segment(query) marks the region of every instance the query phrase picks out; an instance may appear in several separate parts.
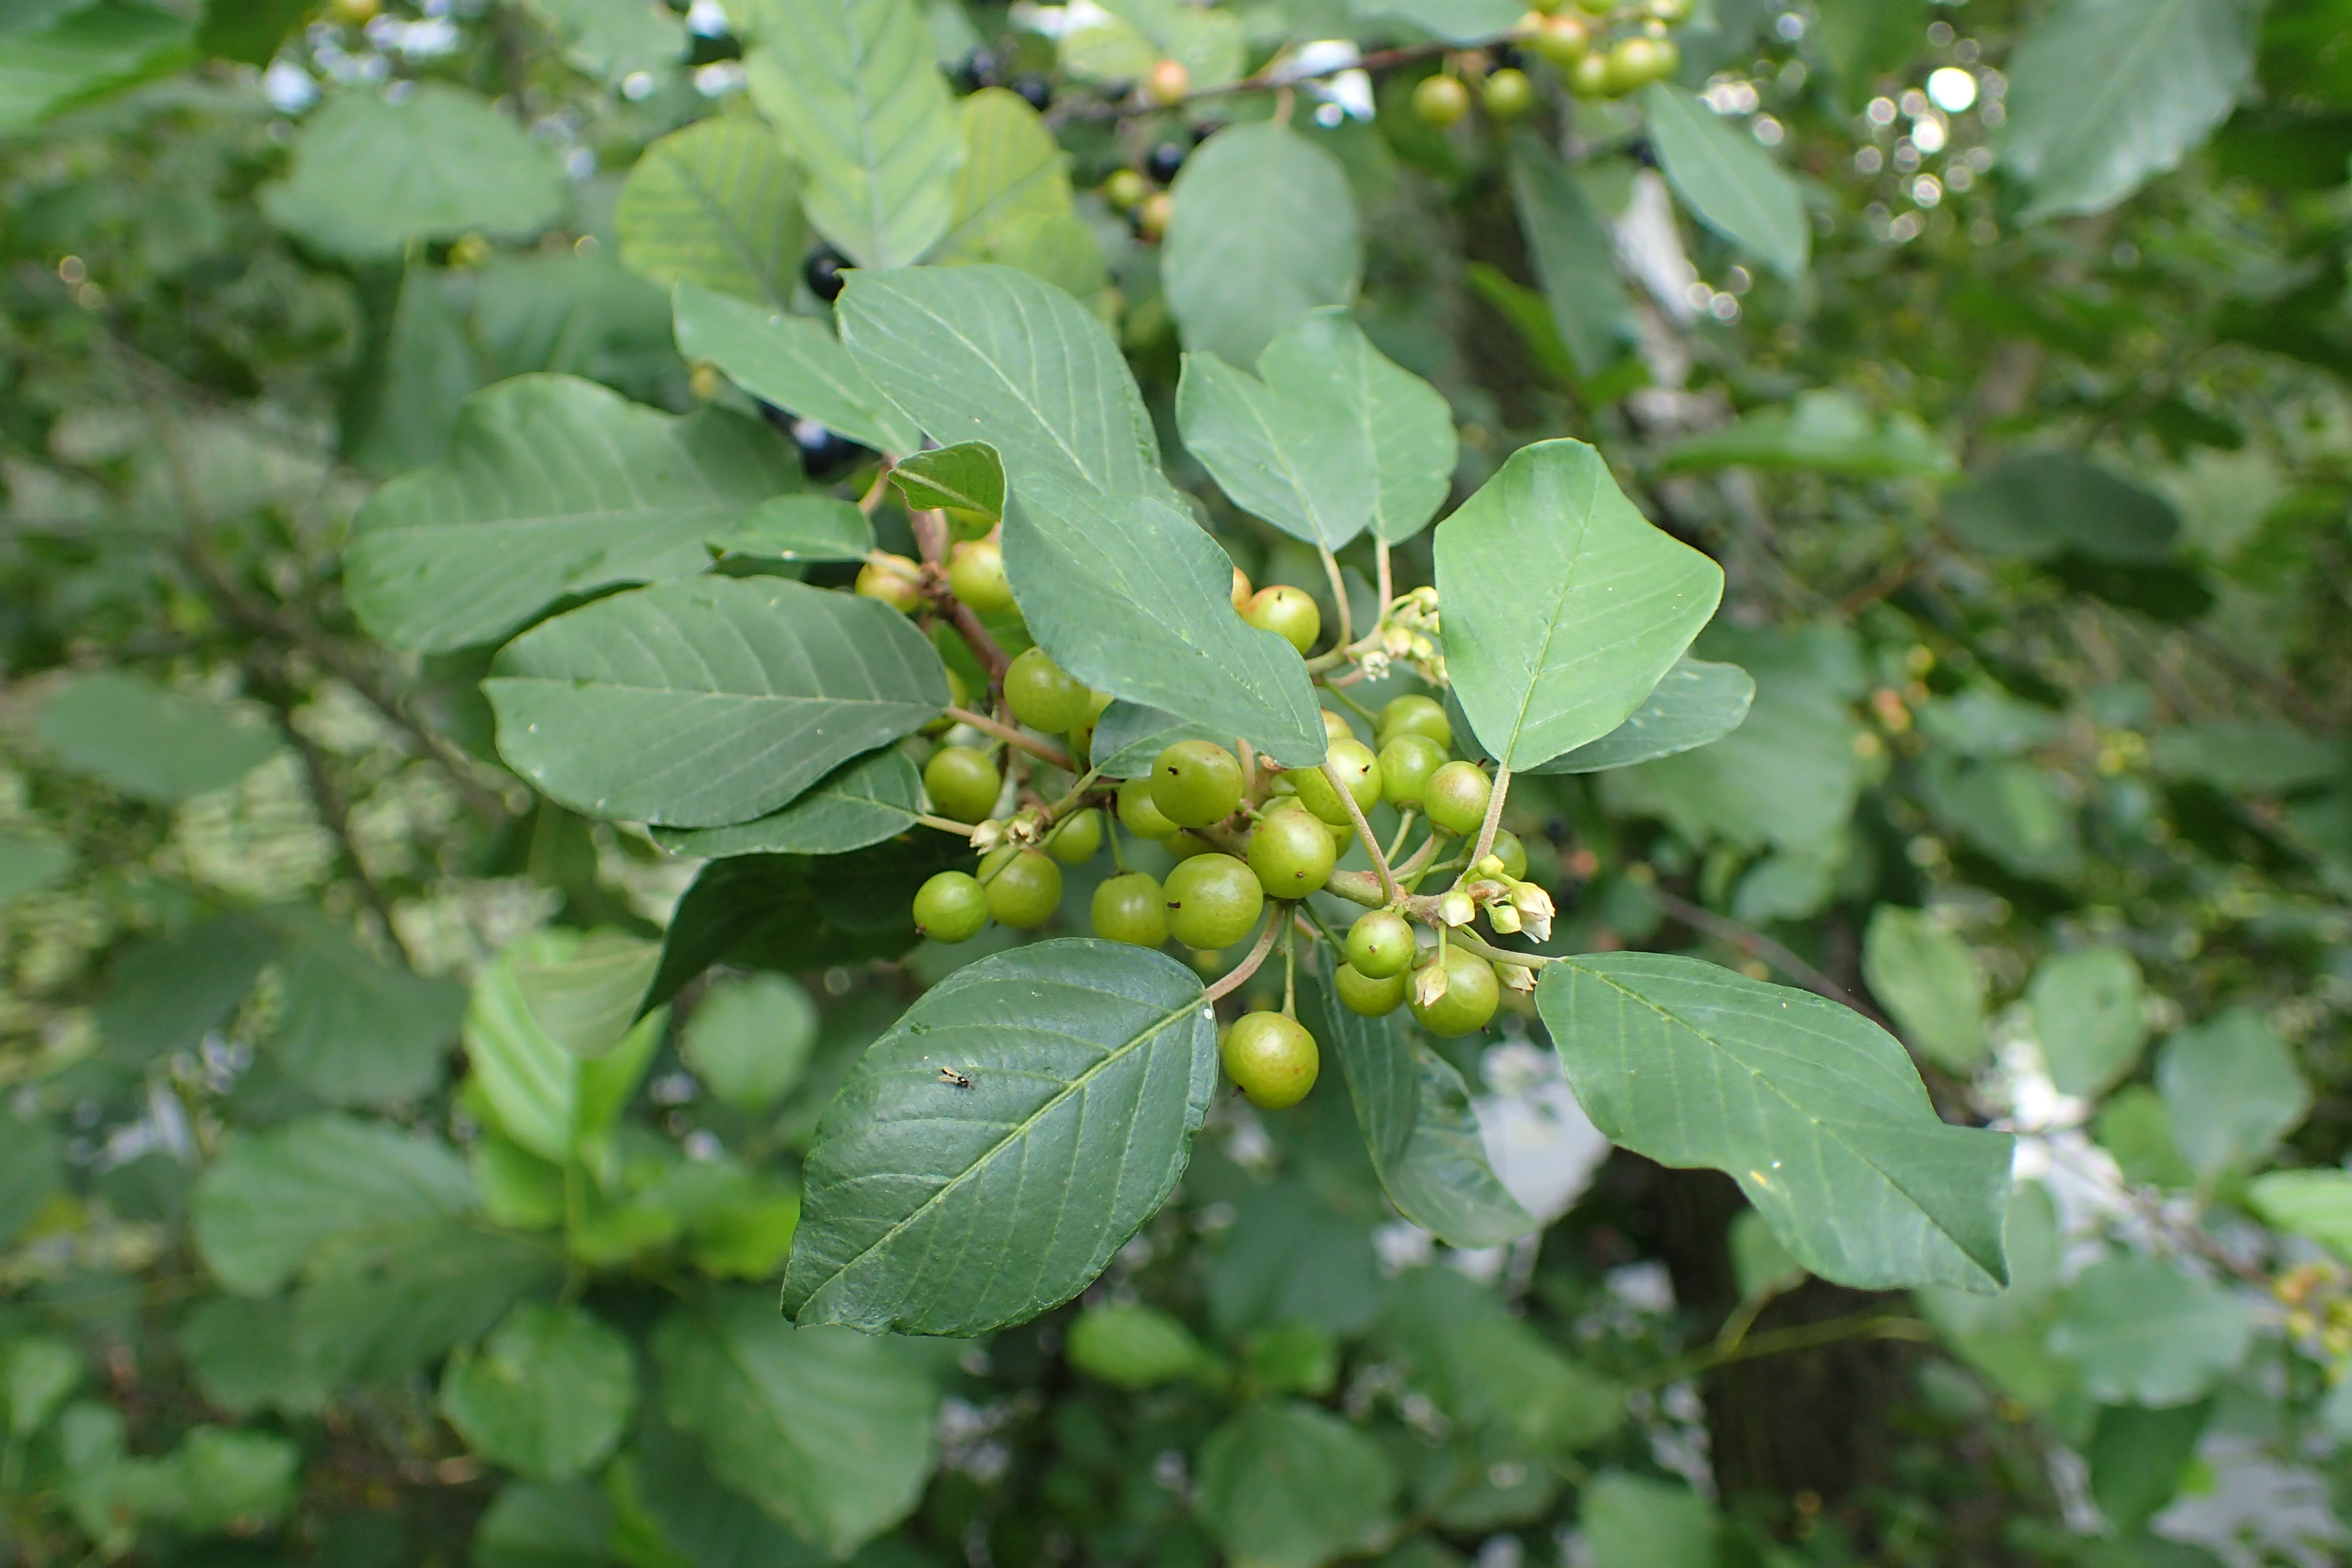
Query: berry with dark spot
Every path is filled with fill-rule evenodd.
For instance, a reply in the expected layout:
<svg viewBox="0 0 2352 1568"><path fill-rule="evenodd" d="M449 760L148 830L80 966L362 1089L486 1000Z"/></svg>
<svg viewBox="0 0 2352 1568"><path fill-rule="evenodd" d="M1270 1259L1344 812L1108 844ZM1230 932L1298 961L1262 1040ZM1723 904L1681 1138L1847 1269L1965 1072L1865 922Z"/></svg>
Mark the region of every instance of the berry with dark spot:
<svg viewBox="0 0 2352 1568"><path fill-rule="evenodd" d="M829 304L838 298L845 284L845 258L828 246L821 246L810 253L803 262L803 275L807 286L815 296Z"/></svg>
<svg viewBox="0 0 2352 1568"><path fill-rule="evenodd" d="M1144 171L1152 181L1163 185L1171 183L1185 161L1189 150L1179 142L1162 142L1152 148L1144 159Z"/></svg>
<svg viewBox="0 0 2352 1568"><path fill-rule="evenodd" d="M1008 84L1011 90L1041 112L1049 107L1053 100L1053 86L1044 75L1033 72L1023 72L1014 76Z"/></svg>

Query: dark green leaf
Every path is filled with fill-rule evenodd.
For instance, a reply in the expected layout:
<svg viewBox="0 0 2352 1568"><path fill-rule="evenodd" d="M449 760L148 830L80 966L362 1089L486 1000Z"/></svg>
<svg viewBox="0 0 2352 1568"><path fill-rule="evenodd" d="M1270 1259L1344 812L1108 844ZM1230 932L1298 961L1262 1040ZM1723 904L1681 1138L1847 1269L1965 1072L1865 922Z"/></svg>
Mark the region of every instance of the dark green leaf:
<svg viewBox="0 0 2352 1568"><path fill-rule="evenodd" d="M1970 948L1924 911L1883 903L1873 913L1864 935L1863 970L1870 989L1911 1041L1928 1059L1952 1071L1967 1073L1980 1066L1986 1057L1985 1012L1986 980Z"/></svg>
<svg viewBox="0 0 2352 1568"><path fill-rule="evenodd" d="M1591 1550L1593 1568L1714 1568L1718 1562L1717 1518L1711 1504L1685 1486L1612 1469L1593 1479L1582 1495L1578 1525Z"/></svg>
<svg viewBox="0 0 2352 1568"><path fill-rule="evenodd" d="M1640 96L1646 125L1662 170L1680 198L1701 223L1788 279L1801 275L1809 258L1811 230L1801 195L1792 178L1752 139L1714 113L1706 102L1686 89L1667 82L1654 82Z"/></svg>
<svg viewBox="0 0 2352 1568"><path fill-rule="evenodd" d="M470 1547L471 1568L605 1568L613 1560L610 1550L614 1513L604 1496L586 1482L557 1485L519 1480L504 1487L481 1517Z"/></svg>
<svg viewBox="0 0 2352 1568"><path fill-rule="evenodd" d="M1940 1122L1902 1046L1854 1011L1808 993L1766 984L1694 959L1665 955L1579 956L1545 968L1537 999L1580 1104L1610 1139L1669 1166L1711 1166L1733 1176L1799 1262L1822 1278L1866 1289L1937 1283L1983 1289L2006 1282L2000 1237L2008 1193L2011 1139Z"/></svg>
<svg viewBox="0 0 2352 1568"><path fill-rule="evenodd" d="M1575 373L1587 378L1601 374L1622 360L1636 341L1639 327L1631 300L1618 273L1614 246L1606 226L1573 174L1549 147L1530 133L1513 137L1509 150L1511 190L1531 261L1559 339L1572 359Z"/></svg>
<svg viewBox="0 0 2352 1568"><path fill-rule="evenodd" d="M819 321L753 304L704 288L690 279L677 284L674 305L678 349L687 357L713 363L746 391L792 414L814 420L850 440L885 452L910 454L920 447L920 436L904 412L873 384L852 356Z"/></svg>
<svg viewBox="0 0 2352 1568"><path fill-rule="evenodd" d="M1235 1219L1207 1274L1206 1289L1213 1321L1228 1338L1300 1321L1338 1334L1353 1334L1367 1326L1379 1312L1378 1263L1370 1220L1363 1213L1340 1213L1331 1203L1334 1194L1311 1189L1302 1180L1287 1179L1250 1189L1238 1204ZM1334 1117L1338 1131L1353 1145L1357 1130Z"/></svg>
<svg viewBox="0 0 2352 1568"><path fill-rule="evenodd" d="M655 953L650 944L616 933L551 928L511 943L477 980L462 1027L473 1077L505 1135L542 1159L560 1163L608 1131L663 1037L665 1019L648 1016L630 1026L635 1005L646 986Z"/></svg>
<svg viewBox="0 0 2352 1568"><path fill-rule="evenodd" d="M2223 791L2273 794L2352 773L2352 752L2343 742L2315 736L2284 722L2221 718L2159 731L2150 739L2150 761L2163 773L2205 783Z"/></svg>
<svg viewBox="0 0 2352 1568"><path fill-rule="evenodd" d="M50 839L0 832L0 906L18 898L50 888L65 879L74 868L77 859L70 846Z"/></svg>
<svg viewBox="0 0 2352 1568"><path fill-rule="evenodd" d="M100 3L53 7L61 14L36 31L9 31L5 51L0 51L0 135L26 131L53 113L99 99L179 68L193 59L193 26L185 14L134 0L103 0Z"/></svg>
<svg viewBox="0 0 2352 1568"><path fill-rule="evenodd" d="M660 0L525 0L558 35L564 58L581 71L614 85L623 85L631 75L660 73L677 63L687 48L686 24Z"/></svg>
<svg viewBox="0 0 2352 1568"><path fill-rule="evenodd" d="M2104 561L2147 563L2167 556L2181 526L2179 515L2166 500L2126 480L2099 465L2069 453L2043 452L2007 458L1947 500L1947 523L1964 542L1990 554L2043 561L2070 550Z"/></svg>
<svg viewBox="0 0 2352 1568"><path fill-rule="evenodd" d="M210 57L257 66L268 66L289 34L320 8L319 0L207 0L196 37L197 47Z"/></svg>
<svg viewBox="0 0 2352 1568"><path fill-rule="evenodd" d="M842 765L776 813L731 826L698 829L655 828L655 839L675 855L714 858L760 853L827 857L862 848L895 836L913 826L921 809L920 777L912 761L898 747L885 747Z"/></svg>
<svg viewBox="0 0 2352 1568"><path fill-rule="evenodd" d="M588 815L692 827L744 823L781 807L843 762L908 733L936 717L950 697L939 654L904 616L878 601L774 578L709 578L660 584L604 598L542 624L502 650L483 687L499 716L499 747L508 763L553 798Z"/></svg>
<svg viewBox="0 0 2352 1568"><path fill-rule="evenodd" d="M669 1420L702 1439L710 1467L722 1480L841 1557L912 1510L933 1462L932 1422L939 1397L902 1342L830 1327L795 1328L777 1315L771 1299L748 1294L725 1296L667 1317L653 1338Z"/></svg>
<svg viewBox="0 0 2352 1568"><path fill-rule="evenodd" d="M872 525L854 503L829 496L804 494L777 497L761 504L731 526L709 536L705 544L716 553L788 561L862 562L874 549Z"/></svg>
<svg viewBox="0 0 2352 1568"><path fill-rule="evenodd" d="M985 442L975 441L912 454L892 467L891 477L909 510L954 508L980 513L992 521L1003 517L1006 500L1004 469L998 452Z"/></svg>
<svg viewBox="0 0 2352 1568"><path fill-rule="evenodd" d="M1834 388L1802 393L1791 405L1753 411L1727 426L1685 438L1669 449L1664 464L1669 470L1700 470L1732 466L1830 472L1864 478L1947 477L1958 472L1956 457L1912 416L1897 412L1877 421L1856 397Z"/></svg>
<svg viewBox="0 0 2352 1568"><path fill-rule="evenodd" d="M2147 1036L2142 977L2137 963L2121 947L2103 944L2053 955L2039 965L2028 989L2034 1028L2053 1083L2064 1094L2092 1096L2128 1072L2137 1060Z"/></svg>
<svg viewBox="0 0 2352 1568"><path fill-rule="evenodd" d="M1202 1521L1233 1560L1279 1568L1317 1568L1338 1558L1359 1555L1379 1546L1388 1531L1397 1479L1390 1460L1372 1438L1322 1409L1290 1400L1253 1404L1213 1433L1202 1450L1198 1509Z"/></svg>
<svg viewBox="0 0 2352 1568"><path fill-rule="evenodd" d="M2068 1288L2051 1339L2052 1350L2079 1364L2086 1393L2105 1403L2165 1407L2195 1401L2238 1363L2250 1342L2253 1322L2245 1305L2226 1289L2153 1257L2124 1256L2108 1258L2078 1276Z"/></svg>
<svg viewBox="0 0 2352 1568"><path fill-rule="evenodd" d="M619 197L614 218L623 264L667 290L683 282L782 308L791 301L795 271L806 248L798 174L777 138L751 117L721 115L698 122L653 142L633 165Z"/></svg>
<svg viewBox="0 0 2352 1568"><path fill-rule="evenodd" d="M1497 1246L1535 1230L1539 1223L1513 1198L1492 1171L1467 1091L1457 1069L1420 1040L1401 1011L1378 1019L1362 1017L1335 1004L1323 984L1310 981L1305 993L1311 1033L1339 1059L1359 1124L1385 1192L1399 1213L1451 1246L1470 1248Z"/></svg>
<svg viewBox="0 0 2352 1568"><path fill-rule="evenodd" d="M1552 440L1524 447L1436 531L1436 576L1444 616L1444 642L1453 690L1486 752L1514 769L1538 765L1606 735L1635 712L1714 612L1722 590L1722 570L1706 557L1653 527L1621 492L1598 452L1580 441Z"/></svg>
<svg viewBox="0 0 2352 1568"><path fill-rule="evenodd" d="M278 752L284 743L275 731L240 721L241 716L218 703L170 691L140 676L121 671L103 671L78 677L54 689L39 708L35 731L65 767L142 800L168 805L230 785Z"/></svg>
<svg viewBox="0 0 2352 1568"><path fill-rule="evenodd" d="M2136 1532L2179 1492L2184 1471L2195 1457L2198 1442L2213 1413L2214 1402L2210 1399L2158 1410L2130 1405L2107 1405L2099 1410L2084 1457L2089 1461L2091 1491L2108 1522L2122 1533Z"/></svg>
<svg viewBox="0 0 2352 1568"><path fill-rule="evenodd" d="M284 181L262 189L260 205L271 221L318 250L353 259L396 257L411 240L454 238L472 231L527 240L558 219L569 200L568 184L551 152L477 95L445 83L426 79L396 100L366 88L347 89L306 121L294 141L292 167Z"/></svg>
<svg viewBox="0 0 2352 1568"><path fill-rule="evenodd" d="M1519 1453L1552 1458L1600 1442L1622 1425L1625 1392L1571 1360L1507 1308L1501 1299L1449 1268L1425 1267L1410 1270L1397 1279L1385 1309L1382 1335L1387 1350L1403 1363L1415 1387L1428 1394L1447 1415L1466 1427L1500 1435Z"/></svg>
<svg viewBox="0 0 2352 1568"><path fill-rule="evenodd" d="M828 1560L825 1551L712 1475L701 1444L671 1423L649 1398L628 1459L642 1506L663 1542L684 1559L685 1568L818 1568Z"/></svg>
<svg viewBox="0 0 2352 1568"><path fill-rule="evenodd" d="M123 952L111 969L111 988L97 1010L98 1031L110 1055L130 1064L142 1064L172 1053L195 1049L211 1031L226 1024L243 1001L263 967L279 952L278 934L246 917L226 914L205 921L176 936L142 942Z"/></svg>
<svg viewBox="0 0 2352 1568"><path fill-rule="evenodd" d="M2240 1006L2168 1038L2158 1055L2156 1080L2171 1115L2175 1142L2199 1174L2209 1178L2255 1165L2304 1121L2313 1103L2312 1089L2299 1069L2293 1050L2257 1010Z"/></svg>
<svg viewBox="0 0 2352 1568"><path fill-rule="evenodd" d="M1929 0L1818 0L1818 21L1810 37L1821 60L1832 69L1838 105L1848 114L1860 114L1883 77L1900 72L1919 52L1926 31Z"/></svg>
<svg viewBox="0 0 2352 1568"><path fill-rule="evenodd" d="M785 1307L798 1321L971 1335L1027 1320L1077 1293L1166 1200L1183 1169L1216 1078L1215 1030L1195 974L1168 957L1116 943L1069 939L1024 947L964 967L926 994L866 1054L821 1121L805 1171L806 1207L787 1274ZM943 1067L971 1079L969 1089L947 1080Z"/></svg>
<svg viewBox="0 0 2352 1568"><path fill-rule="evenodd" d="M1218 732L1209 725L1196 723L1151 708L1116 700L1098 719L1092 742L1093 764L1105 778L1122 779L1147 777L1160 752L1177 741L1190 739L1220 740Z"/></svg>
<svg viewBox="0 0 2352 1568"><path fill-rule="evenodd" d="M1071 1364L1087 1374L1125 1389L1141 1390L1214 1372L1215 1360L1177 1317L1139 1302L1097 1306L1084 1312L1070 1325L1066 1352Z"/></svg>
<svg viewBox="0 0 2352 1568"><path fill-rule="evenodd" d="M2247 9L2232 0L2066 0L2029 32L2008 61L2007 122L2000 145L2000 168L2032 192L2021 216L2027 220L2105 210L2179 163L2226 119L2253 71L2253 27Z"/></svg>
<svg viewBox="0 0 2352 1568"><path fill-rule="evenodd" d="M1747 717L1757 689L1754 679L1738 665L1706 662L1685 654L1673 666L1631 716L1607 733L1524 772L1543 774L1585 773L1634 765L1711 744L1738 730Z"/></svg>
<svg viewBox="0 0 2352 1568"><path fill-rule="evenodd" d="M635 1373L630 1343L601 1321L577 1306L527 1304L512 1313L478 1351L463 1351L450 1359L440 1382L440 1409L475 1453L527 1477L551 1480L578 1476L599 1464L617 1442L635 1402Z"/></svg>
<svg viewBox="0 0 2352 1568"><path fill-rule="evenodd" d="M1265 347L1298 316L1318 306L1350 304L1363 265L1356 205L1341 163L1328 150L1282 125L1261 122L1227 127L1209 139L1187 159L1171 189L1173 207L1162 249L1162 284L1188 349L1218 354L1235 366L1254 365Z"/></svg>
<svg viewBox="0 0 2352 1568"><path fill-rule="evenodd" d="M406 1377L458 1346L480 1339L522 1299L551 1293L563 1277L563 1258L544 1243L487 1228L477 1220L445 1220L357 1233L331 1240L314 1256L295 1295L295 1335L289 1352L316 1368L331 1385L382 1384Z"/></svg>
<svg viewBox="0 0 2352 1568"><path fill-rule="evenodd" d="M1016 266L1081 296L1103 286L1101 251L1074 208L1064 153L1037 110L1014 92L991 86L964 97L956 105L963 157L954 179L951 224L936 248L937 260L951 263L994 262Z"/></svg>
<svg viewBox="0 0 2352 1568"><path fill-rule="evenodd" d="M285 962L283 1000L270 1049L293 1078L331 1103L380 1105L415 1100L439 1082L444 1054L456 1040L466 1001L465 989L448 979L425 977L380 963L338 931L322 929L296 942Z"/></svg>
<svg viewBox="0 0 2352 1568"><path fill-rule="evenodd" d="M799 1079L819 1038L820 1015L806 990L787 975L761 973L730 982L714 988L695 1009L680 1042L680 1057L720 1101L748 1111L770 1110Z"/></svg>
<svg viewBox="0 0 2352 1568"><path fill-rule="evenodd" d="M240 1416L266 1408L294 1415L313 1415L325 1406L332 1394L319 1368L293 1352L294 1319L291 1301L284 1297L251 1298L220 1293L196 1302L179 1330L179 1345L200 1390L209 1402Z"/></svg>
<svg viewBox="0 0 2352 1568"><path fill-rule="evenodd" d="M488 642L507 636L562 595L697 572L709 562L704 542L773 494L800 487L796 459L788 445L755 421L713 407L677 418L627 402L604 387L566 376L530 375L501 383L466 401L446 462L384 485L358 512L345 563L345 588L362 624L394 646L428 653Z"/></svg>
<svg viewBox="0 0 2352 1568"><path fill-rule="evenodd" d="M2273 1171L2255 1179L2249 1187L2252 1208L2260 1216L2279 1229L2316 1241L2342 1258L2352 1262L2352 1173L2337 1169Z"/></svg>
<svg viewBox="0 0 2352 1568"><path fill-rule="evenodd" d="M7 1248L37 1215L63 1181L63 1144L45 1121L26 1120L11 1111L0 1110L0 1248Z"/></svg>

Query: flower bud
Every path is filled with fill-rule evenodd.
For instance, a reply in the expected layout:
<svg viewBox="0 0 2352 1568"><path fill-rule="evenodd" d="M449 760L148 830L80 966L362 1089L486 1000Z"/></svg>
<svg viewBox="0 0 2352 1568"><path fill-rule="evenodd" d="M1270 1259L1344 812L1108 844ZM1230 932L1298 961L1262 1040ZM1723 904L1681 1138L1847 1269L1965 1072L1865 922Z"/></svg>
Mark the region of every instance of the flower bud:
<svg viewBox="0 0 2352 1568"><path fill-rule="evenodd" d="M1506 901L1492 905L1486 912L1490 926L1497 934L1517 934L1521 929L1521 921L1517 910Z"/></svg>
<svg viewBox="0 0 2352 1568"><path fill-rule="evenodd" d="M1415 1000L1423 1009L1433 1005L1445 995L1449 987L1449 980L1444 963L1440 961L1428 963L1415 973L1413 984Z"/></svg>
<svg viewBox="0 0 2352 1568"><path fill-rule="evenodd" d="M1534 994L1538 982L1535 971L1529 967L1510 963L1497 963L1495 967L1506 988L1523 994Z"/></svg>
<svg viewBox="0 0 2352 1568"><path fill-rule="evenodd" d="M1467 891L1457 889L1444 894L1440 906L1440 918L1448 927L1458 927L1467 924L1475 916L1476 905Z"/></svg>

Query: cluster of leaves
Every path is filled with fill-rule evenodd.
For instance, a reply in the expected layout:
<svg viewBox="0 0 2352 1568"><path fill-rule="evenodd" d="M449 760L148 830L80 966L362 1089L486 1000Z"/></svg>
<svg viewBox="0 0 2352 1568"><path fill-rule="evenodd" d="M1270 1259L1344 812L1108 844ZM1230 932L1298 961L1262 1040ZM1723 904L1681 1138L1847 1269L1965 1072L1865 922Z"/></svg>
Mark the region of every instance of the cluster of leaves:
<svg viewBox="0 0 2352 1568"><path fill-rule="evenodd" d="M1824 1560L2175 1563L2340 1539L2334 1517L2234 1500L2352 1478L2352 1177L2341 1170L2352 864L2344 205L2352 110L2342 0L1881 4L1586 5L1574 26L1488 0L1022 10L890 0L501 0L488 7L47 0L0 22L1 344L0 738L0 1548L26 1562L730 1565L780 1561L1433 1561L1573 1548L1600 1566ZM1932 1342L1903 1369L1907 1443L1811 1490L1757 1460L1724 1379L1812 1345ZM1249 849L1291 792L1344 852L1306 898L1263 868L1265 916L1214 952L1109 931L1097 890ZM1395 699L1422 699L1481 781L1482 817L1348 784ZM1220 1015L1294 1014L1338 1070L1297 1105L1255 1114L1220 1092ZM1414 1007L1356 1006L1333 928L1370 906L1420 929ZM1172 742L1230 747L1244 790L1176 835L1148 779ZM919 888L1039 867L983 937L923 941ZM1503 978L1499 1009L1438 1026L1450 952ZM1694 1234L1658 1183L1720 1171L1741 1193ZM1942 1505L1994 1477L1986 1518ZM1703 1388L1714 1467L1688 1438Z"/></svg>

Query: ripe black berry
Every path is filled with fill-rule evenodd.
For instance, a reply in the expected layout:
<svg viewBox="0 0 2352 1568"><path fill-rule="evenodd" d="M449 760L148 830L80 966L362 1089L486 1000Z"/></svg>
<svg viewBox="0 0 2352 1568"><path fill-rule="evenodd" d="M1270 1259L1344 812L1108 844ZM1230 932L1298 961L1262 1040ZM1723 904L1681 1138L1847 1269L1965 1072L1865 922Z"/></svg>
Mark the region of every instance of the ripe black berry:
<svg viewBox="0 0 2352 1568"><path fill-rule="evenodd" d="M957 68L956 75L960 85L966 93L996 84L1000 76L1000 64L994 53L983 47L974 49Z"/></svg>
<svg viewBox="0 0 2352 1568"><path fill-rule="evenodd" d="M1032 72L1024 72L1014 76L1008 85L1012 90L1038 110L1043 111L1051 104L1053 97L1053 86L1044 76Z"/></svg>
<svg viewBox="0 0 2352 1568"><path fill-rule="evenodd" d="M837 298L844 286L845 258L828 246L821 246L810 253L803 263L803 278L812 292L828 304Z"/></svg>
<svg viewBox="0 0 2352 1568"><path fill-rule="evenodd" d="M1143 167L1150 179L1164 186L1172 182L1186 159L1189 150L1179 142L1164 142L1154 146L1146 156Z"/></svg>

